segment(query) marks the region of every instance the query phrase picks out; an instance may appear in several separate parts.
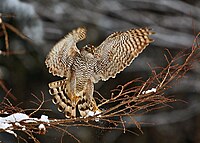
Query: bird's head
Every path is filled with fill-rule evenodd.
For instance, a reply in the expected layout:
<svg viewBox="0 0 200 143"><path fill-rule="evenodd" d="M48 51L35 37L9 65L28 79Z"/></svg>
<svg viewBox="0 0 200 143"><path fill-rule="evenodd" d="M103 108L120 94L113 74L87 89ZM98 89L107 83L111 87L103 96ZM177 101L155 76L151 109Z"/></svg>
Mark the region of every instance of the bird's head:
<svg viewBox="0 0 200 143"><path fill-rule="evenodd" d="M82 55L89 57L94 58L95 48L93 45L86 45L85 47L81 48L81 51Z"/></svg>
<svg viewBox="0 0 200 143"><path fill-rule="evenodd" d="M92 45L85 45L87 46L83 47L84 51L85 51L94 55L94 53L95 47Z"/></svg>

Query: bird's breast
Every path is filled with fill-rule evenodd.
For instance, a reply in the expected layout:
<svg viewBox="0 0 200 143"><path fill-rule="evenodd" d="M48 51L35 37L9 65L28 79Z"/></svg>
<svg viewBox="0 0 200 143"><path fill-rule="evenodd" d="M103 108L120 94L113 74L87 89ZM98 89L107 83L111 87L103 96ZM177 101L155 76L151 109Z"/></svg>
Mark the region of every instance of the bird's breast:
<svg viewBox="0 0 200 143"><path fill-rule="evenodd" d="M77 57L75 61L74 62L72 69L75 73L76 83L76 92L80 92L84 90L86 87L88 81L91 80L92 75L94 71L95 61L94 59L90 59L89 57L89 59L82 57Z"/></svg>

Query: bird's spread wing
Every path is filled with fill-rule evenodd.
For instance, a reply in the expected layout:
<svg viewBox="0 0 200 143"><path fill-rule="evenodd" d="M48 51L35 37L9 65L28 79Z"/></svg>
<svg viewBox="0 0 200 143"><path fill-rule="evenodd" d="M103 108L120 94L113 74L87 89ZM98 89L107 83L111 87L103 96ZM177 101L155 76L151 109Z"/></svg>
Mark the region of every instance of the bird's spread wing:
<svg viewBox="0 0 200 143"><path fill-rule="evenodd" d="M46 66L49 68L49 72L55 75L62 77L68 77L70 73L70 69L76 55L80 52L76 46L76 44L77 42L86 38L86 29L81 27L74 30L67 35L62 39L52 48L45 61Z"/></svg>
<svg viewBox="0 0 200 143"><path fill-rule="evenodd" d="M108 80L111 76L113 79L116 75L116 74L124 70L124 68L125 68L130 65L133 60L145 49L145 47L149 45L149 43L153 42L153 40L149 38L149 35L153 34L154 32L147 28L142 28L138 29L134 29L124 32L117 32L112 34L103 42L97 47L95 51L99 58L97 60L97 65L94 70L95 70L94 78L96 83L100 80Z"/></svg>

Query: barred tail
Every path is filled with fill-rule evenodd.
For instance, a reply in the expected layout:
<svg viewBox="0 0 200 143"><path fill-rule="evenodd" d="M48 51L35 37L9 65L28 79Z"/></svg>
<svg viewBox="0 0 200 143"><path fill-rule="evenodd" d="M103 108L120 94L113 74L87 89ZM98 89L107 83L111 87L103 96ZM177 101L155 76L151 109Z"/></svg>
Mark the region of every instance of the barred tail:
<svg viewBox="0 0 200 143"><path fill-rule="evenodd" d="M49 83L49 89L50 87L49 93L55 97L52 100L53 103L58 105L58 110L59 112L63 112L65 114L66 118L75 118L76 116L76 106L74 107L72 106L71 101L68 97L67 92L67 87L66 89L67 84L67 80L65 79L63 80L57 81Z"/></svg>
<svg viewBox="0 0 200 143"><path fill-rule="evenodd" d="M95 101L93 97L94 96L87 93L91 93L92 94L94 92L89 92L83 93L83 96L70 96L70 94L67 90L67 86L68 82L65 78L64 80L57 81L49 83L49 89L50 87L49 93L55 97L52 100L53 103L58 105L58 110L59 112L63 112L65 114L66 118L75 118L76 116L76 107L77 105L81 117L85 117L92 116L96 114L101 112L98 108Z"/></svg>
<svg viewBox="0 0 200 143"><path fill-rule="evenodd" d="M96 114L101 112L101 111L96 104L95 100L94 99L92 95L91 97L86 95L85 93L79 101L78 104L78 109L80 113L81 116L84 117L92 116Z"/></svg>

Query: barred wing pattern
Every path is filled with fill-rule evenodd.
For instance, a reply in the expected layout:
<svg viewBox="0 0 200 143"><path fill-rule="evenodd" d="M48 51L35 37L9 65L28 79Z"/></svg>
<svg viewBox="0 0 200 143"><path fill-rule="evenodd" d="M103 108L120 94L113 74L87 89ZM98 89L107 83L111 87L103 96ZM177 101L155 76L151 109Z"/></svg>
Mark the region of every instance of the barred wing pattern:
<svg viewBox="0 0 200 143"><path fill-rule="evenodd" d="M107 81L110 77L115 78L116 74L121 72L122 71L128 66L129 66L134 59L149 45L149 43L153 42L153 40L149 38L149 35L154 34L150 29L146 28L142 28L138 29L134 29L124 32L117 32L112 34L101 44L96 48L96 54L100 56L97 62L97 66L95 68L95 72L94 76L95 82L99 82L97 81L102 80Z"/></svg>
<svg viewBox="0 0 200 143"><path fill-rule="evenodd" d="M70 73L70 70L71 66L73 63L75 55L80 52L76 46L76 43L86 38L86 29L81 27L79 28L74 30L70 33L67 35L56 44L49 53L45 61L45 63L49 69L49 72L53 74L55 76L65 77L69 77Z"/></svg>
<svg viewBox="0 0 200 143"><path fill-rule="evenodd" d="M149 35L154 34L147 28L134 29L124 32L117 32L112 34L101 44L96 48L93 46L85 46L79 51L76 45L77 42L86 38L86 28L79 28L74 30L56 44L52 49L48 55L45 62L48 68L49 68L49 72L55 75L67 78L62 80L49 83L49 93L54 96L53 103L58 105L58 110L64 113L67 118L76 118L76 111L77 106L81 117L85 117L89 116L91 112L95 114L101 112L96 103L93 96L94 86L93 84L101 80L106 80L111 77L115 77L117 73L121 72L125 68L143 51L147 45L153 41L153 40L149 38Z"/></svg>

